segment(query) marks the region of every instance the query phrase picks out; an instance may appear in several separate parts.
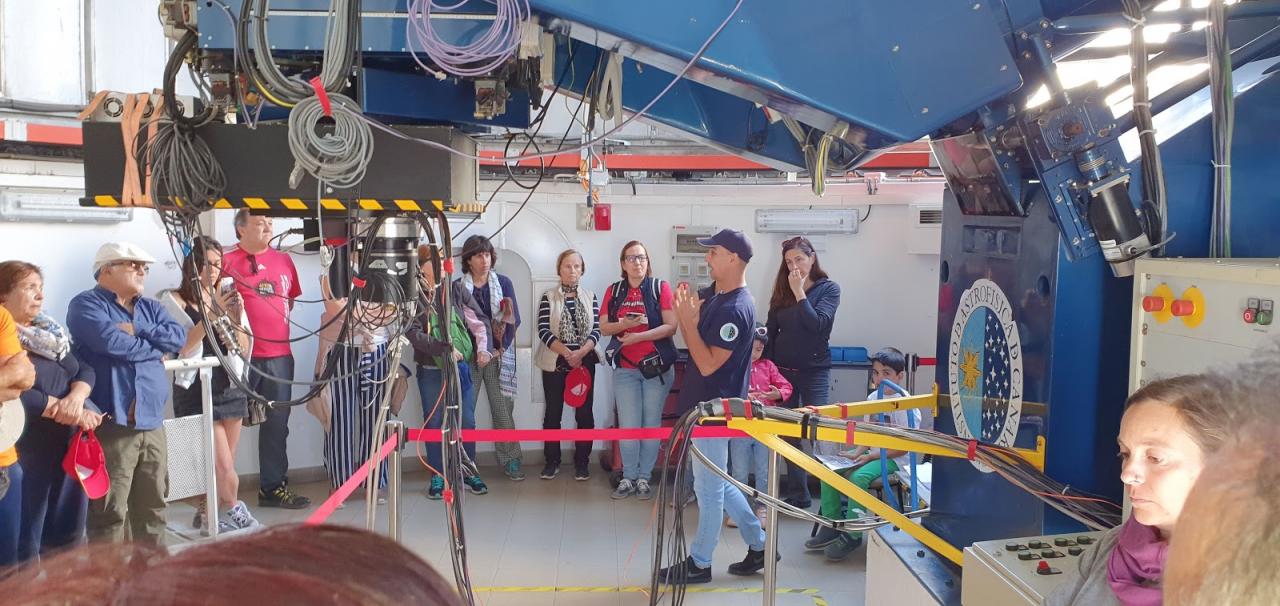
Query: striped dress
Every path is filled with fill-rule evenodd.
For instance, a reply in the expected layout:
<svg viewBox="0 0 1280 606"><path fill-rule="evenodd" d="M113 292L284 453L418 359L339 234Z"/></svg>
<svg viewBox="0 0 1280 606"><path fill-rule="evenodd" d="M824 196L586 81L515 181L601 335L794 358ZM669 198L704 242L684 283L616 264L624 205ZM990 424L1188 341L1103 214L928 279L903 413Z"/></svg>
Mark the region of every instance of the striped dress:
<svg viewBox="0 0 1280 606"><path fill-rule="evenodd" d="M368 352L358 345L336 344L337 358L333 376L338 378L329 385L332 415L330 431L325 434L324 449L325 465L331 485L335 489L345 483L368 458L374 426L384 394L392 382L387 380L389 373L388 343L384 340ZM385 459L381 463L379 488L385 488L387 479L387 463Z"/></svg>

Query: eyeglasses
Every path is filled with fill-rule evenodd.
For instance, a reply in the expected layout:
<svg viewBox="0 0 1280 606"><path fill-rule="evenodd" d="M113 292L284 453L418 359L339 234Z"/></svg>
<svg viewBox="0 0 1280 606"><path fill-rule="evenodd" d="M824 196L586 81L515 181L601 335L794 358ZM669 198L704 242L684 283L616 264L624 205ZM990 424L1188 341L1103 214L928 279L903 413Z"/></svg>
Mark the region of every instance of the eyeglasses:
<svg viewBox="0 0 1280 606"><path fill-rule="evenodd" d="M251 275L257 275L259 270L255 254L247 254L246 259L249 265Z"/></svg>
<svg viewBox="0 0 1280 606"><path fill-rule="evenodd" d="M110 264L114 266L124 266L136 271L143 273L149 273L149 266L147 263L140 261L118 261Z"/></svg>
<svg viewBox="0 0 1280 606"><path fill-rule="evenodd" d="M767 326L757 326L755 329L755 334L760 337L767 337Z"/></svg>
<svg viewBox="0 0 1280 606"><path fill-rule="evenodd" d="M641 263L649 261L647 255L628 255L624 257L624 261L630 263Z"/></svg>
<svg viewBox="0 0 1280 606"><path fill-rule="evenodd" d="M812 245L809 240L802 236L797 236L792 238L788 239L783 242L783 246L784 250L801 246L807 247L811 249Z"/></svg>

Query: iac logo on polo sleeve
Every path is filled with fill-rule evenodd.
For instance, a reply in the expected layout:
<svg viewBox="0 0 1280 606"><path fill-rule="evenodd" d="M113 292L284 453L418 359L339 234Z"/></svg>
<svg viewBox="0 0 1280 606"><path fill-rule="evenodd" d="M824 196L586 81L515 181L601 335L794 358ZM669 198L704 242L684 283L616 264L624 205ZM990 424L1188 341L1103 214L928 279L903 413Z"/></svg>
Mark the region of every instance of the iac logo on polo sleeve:
<svg viewBox="0 0 1280 606"><path fill-rule="evenodd" d="M958 436L1010 448L1013 444L1022 408L1023 376L1019 331L1008 299L999 286L990 280L978 279L961 297L950 337L949 360L949 389L952 413ZM987 473L993 470L974 460L975 468Z"/></svg>
<svg viewBox="0 0 1280 606"><path fill-rule="evenodd" d="M719 329L719 335L722 340L726 342L732 342L738 337L740 332L737 326L732 323L726 323Z"/></svg>

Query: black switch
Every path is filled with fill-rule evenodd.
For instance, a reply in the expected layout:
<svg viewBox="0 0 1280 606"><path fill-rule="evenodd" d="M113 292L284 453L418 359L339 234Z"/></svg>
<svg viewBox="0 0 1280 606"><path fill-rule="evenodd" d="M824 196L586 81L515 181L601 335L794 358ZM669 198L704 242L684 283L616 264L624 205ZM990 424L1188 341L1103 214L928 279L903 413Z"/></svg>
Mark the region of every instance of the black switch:
<svg viewBox="0 0 1280 606"><path fill-rule="evenodd" d="M1058 538L1054 540L1054 545L1062 547L1068 545L1068 540L1064 538Z"/></svg>
<svg viewBox="0 0 1280 606"><path fill-rule="evenodd" d="M1007 543L1004 547L1006 551L1014 552L1019 550L1019 545L1016 543Z"/></svg>
<svg viewBox="0 0 1280 606"><path fill-rule="evenodd" d="M1047 546L1044 542L1038 541L1032 541L1027 544L1032 549L1040 549Z"/></svg>
<svg viewBox="0 0 1280 606"><path fill-rule="evenodd" d="M1087 536L1079 536L1077 539L1078 543L1082 545L1088 545L1093 544L1095 540L1091 537Z"/></svg>
<svg viewBox="0 0 1280 606"><path fill-rule="evenodd" d="M1078 556L1082 554L1084 548L1078 547L1071 547L1068 549L1068 553L1073 556Z"/></svg>
<svg viewBox="0 0 1280 606"><path fill-rule="evenodd" d="M1041 559L1041 556L1037 554L1029 552L1019 553L1018 558L1025 561L1037 560Z"/></svg>

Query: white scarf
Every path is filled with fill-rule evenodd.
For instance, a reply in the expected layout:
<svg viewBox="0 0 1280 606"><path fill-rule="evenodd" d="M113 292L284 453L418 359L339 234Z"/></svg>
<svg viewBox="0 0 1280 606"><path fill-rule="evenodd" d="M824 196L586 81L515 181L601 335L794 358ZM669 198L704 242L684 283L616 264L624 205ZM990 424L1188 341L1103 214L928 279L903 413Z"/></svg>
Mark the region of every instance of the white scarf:
<svg viewBox="0 0 1280 606"><path fill-rule="evenodd" d="M488 273L488 279L487 283L489 290L491 328L497 325L503 321L501 304L502 298L502 288L498 276L493 270ZM474 293L475 287L474 282L470 273L463 273L462 278L464 284L470 292ZM500 348L502 344L501 342L493 342L494 348ZM490 335L494 335L491 331Z"/></svg>

